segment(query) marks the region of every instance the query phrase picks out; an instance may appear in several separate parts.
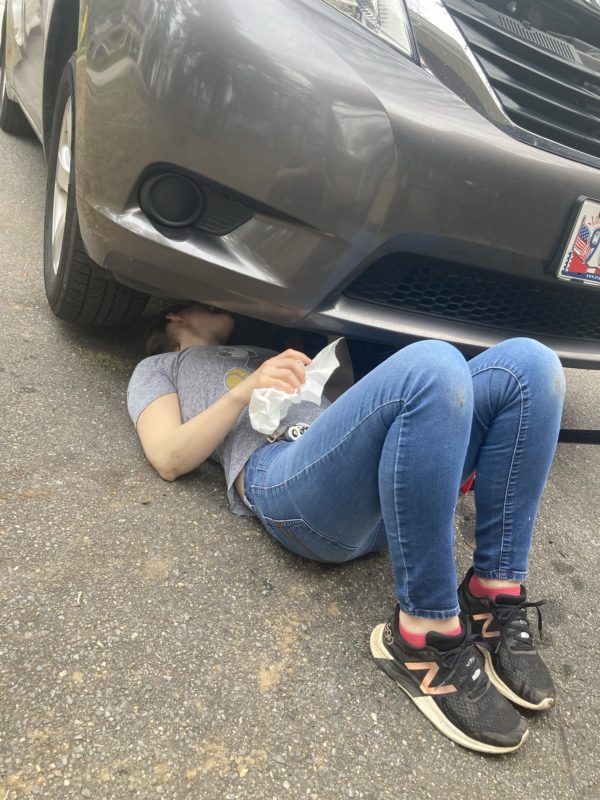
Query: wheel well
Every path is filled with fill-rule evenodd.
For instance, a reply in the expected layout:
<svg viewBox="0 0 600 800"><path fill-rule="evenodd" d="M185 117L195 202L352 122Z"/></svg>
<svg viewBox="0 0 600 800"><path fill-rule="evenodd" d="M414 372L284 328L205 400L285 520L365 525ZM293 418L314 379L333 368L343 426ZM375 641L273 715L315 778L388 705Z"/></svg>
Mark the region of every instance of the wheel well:
<svg viewBox="0 0 600 800"><path fill-rule="evenodd" d="M79 24L79 0L56 0L49 26L44 67L43 113L44 149L47 153L51 133L55 102L59 82L66 63L77 48Z"/></svg>

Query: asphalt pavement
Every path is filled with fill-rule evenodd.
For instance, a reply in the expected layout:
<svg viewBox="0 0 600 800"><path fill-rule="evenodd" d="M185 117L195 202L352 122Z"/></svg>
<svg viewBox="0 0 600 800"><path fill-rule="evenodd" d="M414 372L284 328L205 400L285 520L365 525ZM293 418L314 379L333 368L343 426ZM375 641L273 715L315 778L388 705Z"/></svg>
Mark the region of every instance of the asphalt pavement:
<svg viewBox="0 0 600 800"><path fill-rule="evenodd" d="M596 679L598 664L600 446L560 444L538 516L529 589L532 599L545 598L543 655L552 670L560 695L556 710L529 718L531 736L519 752L496 759L460 749L438 733L371 660L367 643L372 626L388 618L393 602L391 571L385 553L335 568L301 561L268 538L257 521L229 513L222 474L212 463L172 484L163 482L146 463L125 408L127 379L140 353L139 331L88 330L56 320L45 301L42 273L42 233L45 163L37 142L0 135L0 393L0 798L80 798L315 799L360 798L375 800L449 797L529 800L600 797L600 702ZM567 370L565 427L600 427L600 373ZM458 507L456 552L460 571L469 566L472 498Z"/></svg>

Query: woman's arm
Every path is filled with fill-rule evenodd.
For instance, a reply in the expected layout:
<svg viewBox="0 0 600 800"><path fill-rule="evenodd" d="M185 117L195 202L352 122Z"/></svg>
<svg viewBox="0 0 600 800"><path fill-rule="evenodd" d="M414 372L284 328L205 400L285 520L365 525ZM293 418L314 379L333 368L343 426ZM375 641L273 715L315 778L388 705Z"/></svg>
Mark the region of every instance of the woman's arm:
<svg viewBox="0 0 600 800"><path fill-rule="evenodd" d="M150 403L140 415L137 424L137 431L147 458L163 479L170 481L193 470L206 460L227 435L250 400L254 388L277 388L287 392L297 391L305 380L304 366L312 361L305 354L292 350L288 350L264 362L256 371L202 412L186 422L182 423L177 393L167 394Z"/></svg>
<svg viewBox="0 0 600 800"><path fill-rule="evenodd" d="M151 403L140 415L137 426L137 431L147 459L164 480L173 481L178 477L191 471L204 462L229 433L246 404L243 398L232 389L205 410L182 425L178 396L175 392L159 398Z"/></svg>

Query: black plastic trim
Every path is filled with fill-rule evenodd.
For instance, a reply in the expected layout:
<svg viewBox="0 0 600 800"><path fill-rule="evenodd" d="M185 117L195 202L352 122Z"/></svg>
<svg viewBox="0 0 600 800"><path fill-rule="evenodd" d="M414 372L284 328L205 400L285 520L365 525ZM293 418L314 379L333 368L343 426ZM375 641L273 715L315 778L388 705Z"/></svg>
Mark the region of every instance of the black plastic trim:
<svg viewBox="0 0 600 800"><path fill-rule="evenodd" d="M527 27L486 6L472 3L467 0L445 0L446 5L475 55L479 60L508 117L517 125L535 134L596 158L600 157L600 75L587 67L578 57L576 49L567 42L532 27Z"/></svg>
<svg viewBox="0 0 600 800"><path fill-rule="evenodd" d="M344 290L343 295L358 301L476 326L505 329L513 335L518 332L524 335L546 335L574 340L600 342L600 291L556 279L555 283L527 278L407 253L399 253L384 257L369 267Z"/></svg>

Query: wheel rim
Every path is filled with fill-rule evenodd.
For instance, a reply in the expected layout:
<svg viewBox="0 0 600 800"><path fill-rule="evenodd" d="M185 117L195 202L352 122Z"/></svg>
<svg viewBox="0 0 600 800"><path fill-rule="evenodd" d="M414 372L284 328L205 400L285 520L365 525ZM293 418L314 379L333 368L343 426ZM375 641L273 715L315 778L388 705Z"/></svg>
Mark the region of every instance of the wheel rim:
<svg viewBox="0 0 600 800"><path fill-rule="evenodd" d="M55 276L58 272L64 237L71 164L72 101L70 97L65 106L60 132L56 161L53 207L52 212L52 261Z"/></svg>

